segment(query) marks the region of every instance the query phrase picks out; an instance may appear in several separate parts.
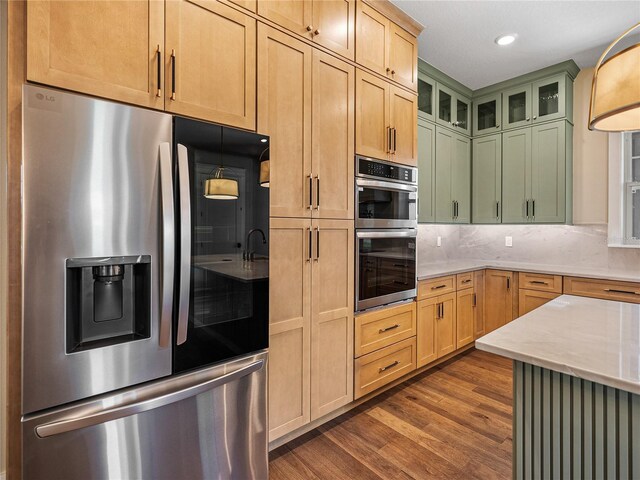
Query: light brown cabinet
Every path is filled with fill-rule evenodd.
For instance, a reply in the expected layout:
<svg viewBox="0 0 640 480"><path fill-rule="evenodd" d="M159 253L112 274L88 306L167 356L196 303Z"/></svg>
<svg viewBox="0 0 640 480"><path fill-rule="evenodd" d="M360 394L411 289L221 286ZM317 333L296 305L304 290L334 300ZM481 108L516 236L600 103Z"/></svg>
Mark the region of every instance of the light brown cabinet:
<svg viewBox="0 0 640 480"><path fill-rule="evenodd" d="M171 0L166 2L166 41L165 70L166 74L165 105L167 111L248 129L255 130L256 122L256 20L216 0Z"/></svg>
<svg viewBox="0 0 640 480"><path fill-rule="evenodd" d="M70 2L66 1L27 1L27 80L129 103L160 109L164 108L163 76L165 52L164 29L165 19L164 2L148 1L123 1L115 2L93 1Z"/></svg>
<svg viewBox="0 0 640 480"><path fill-rule="evenodd" d="M366 3L357 1L356 36L356 62L361 65L402 85L412 90L417 91L417 39Z"/></svg>
<svg viewBox="0 0 640 480"><path fill-rule="evenodd" d="M417 165L417 96L395 86L386 81L356 68L356 110L355 114L356 128L356 153L366 156L411 165Z"/></svg>
<svg viewBox="0 0 640 480"><path fill-rule="evenodd" d="M251 130L256 130L256 20L217 0L123 1L116 2L94 1L71 2L47 0L28 2L27 67L27 80L110 99L167 111Z"/></svg>
<svg viewBox="0 0 640 480"><path fill-rule="evenodd" d="M476 294L476 306L474 314L474 338L476 339L484 335L485 331L485 270L474 271L474 287Z"/></svg>
<svg viewBox="0 0 640 480"><path fill-rule="evenodd" d="M466 288L457 292L456 297L456 350L463 347L474 341L475 333L477 304L477 295L474 288Z"/></svg>
<svg viewBox="0 0 640 480"><path fill-rule="evenodd" d="M353 206L354 68L335 58L315 50L310 46L270 27L260 24L258 30L258 131L270 136L270 214L277 217L353 218Z"/></svg>
<svg viewBox="0 0 640 480"><path fill-rule="evenodd" d="M636 303L640 303L640 283L610 280L597 279L573 277L564 277L564 294L590 297L625 302Z"/></svg>
<svg viewBox="0 0 640 480"><path fill-rule="evenodd" d="M524 289L522 287L519 291L519 303L518 307L519 311L519 316L522 316L552 300L560 296L561 293Z"/></svg>
<svg viewBox="0 0 640 480"><path fill-rule="evenodd" d="M355 58L355 8L356 0L259 0L258 5L258 13L262 16L298 35L311 40L351 60Z"/></svg>
<svg viewBox="0 0 640 480"><path fill-rule="evenodd" d="M417 333L417 366L421 367L456 350L456 292L426 299L418 302L417 310L418 314Z"/></svg>
<svg viewBox="0 0 640 480"><path fill-rule="evenodd" d="M514 272L489 269L485 271L485 299L484 312L485 334L490 332L502 326L511 321L515 318L514 311L514 304L517 304L517 296L514 303L514 298L517 294L517 285L515 285Z"/></svg>
<svg viewBox="0 0 640 480"><path fill-rule="evenodd" d="M346 220L323 220L272 218L270 232L270 326L269 407L270 441L278 438L353 400L353 222Z"/></svg>
<svg viewBox="0 0 640 480"><path fill-rule="evenodd" d="M357 315L355 319L355 348L354 353L355 357L359 357L416 335L416 315L415 302L372 311Z"/></svg>

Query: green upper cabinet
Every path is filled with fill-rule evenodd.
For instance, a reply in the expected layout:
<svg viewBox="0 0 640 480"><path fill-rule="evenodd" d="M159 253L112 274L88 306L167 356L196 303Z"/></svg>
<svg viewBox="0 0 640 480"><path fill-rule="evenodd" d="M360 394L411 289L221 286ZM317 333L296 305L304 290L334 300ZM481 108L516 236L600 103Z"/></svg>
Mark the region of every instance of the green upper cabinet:
<svg viewBox="0 0 640 480"><path fill-rule="evenodd" d="M533 103L532 118L534 124L542 122L565 118L566 114L566 105L569 100L567 94L572 95L572 89L570 84L568 89L566 84L568 80L566 75L561 74L534 82L532 85Z"/></svg>
<svg viewBox="0 0 640 480"><path fill-rule="evenodd" d="M572 124L562 120L503 133L502 190L502 223L563 223L571 221L571 176Z"/></svg>
<svg viewBox="0 0 640 480"><path fill-rule="evenodd" d="M435 125L420 118L418 120L418 186L419 190L418 197L418 221L424 223L434 223L436 218L435 211L435 194L434 181L436 173L435 168Z"/></svg>
<svg viewBox="0 0 640 480"><path fill-rule="evenodd" d="M525 223L529 221L528 201L530 194L531 150L531 128L523 128L502 133L502 223Z"/></svg>
<svg viewBox="0 0 640 480"><path fill-rule="evenodd" d="M420 74L418 81L418 117L431 121L435 121L434 109L435 103L435 88L436 82L429 77Z"/></svg>
<svg viewBox="0 0 640 480"><path fill-rule="evenodd" d="M486 224L501 223L502 175L502 134L496 134L473 139L472 156L472 222Z"/></svg>
<svg viewBox="0 0 640 480"><path fill-rule="evenodd" d="M502 119L503 129L508 129L531 125L531 84L527 84L511 88L502 93L503 106Z"/></svg>
<svg viewBox="0 0 640 480"><path fill-rule="evenodd" d="M498 92L493 94L478 98L473 100L473 135L476 136L494 134L501 131L501 124L502 112L501 108L502 93Z"/></svg>
<svg viewBox="0 0 640 480"><path fill-rule="evenodd" d="M463 134L470 135L471 131L470 126L470 100L444 85L437 83L436 92L436 122L446 127L453 128Z"/></svg>
<svg viewBox="0 0 640 480"><path fill-rule="evenodd" d="M436 164L435 169L435 221L439 223L470 223L470 178L471 174L470 163L470 138L440 126L436 126L435 153Z"/></svg>

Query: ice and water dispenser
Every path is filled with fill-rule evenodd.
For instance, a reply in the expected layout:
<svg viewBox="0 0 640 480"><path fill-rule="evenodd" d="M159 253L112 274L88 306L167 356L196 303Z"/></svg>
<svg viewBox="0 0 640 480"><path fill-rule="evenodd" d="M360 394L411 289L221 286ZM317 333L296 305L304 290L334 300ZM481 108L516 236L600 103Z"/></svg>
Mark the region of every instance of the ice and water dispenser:
<svg viewBox="0 0 640 480"><path fill-rule="evenodd" d="M71 258L66 261L67 276L66 341L66 352L70 353L150 337L151 303L150 299L151 279L151 270L150 255L142 256L97 258Z"/></svg>

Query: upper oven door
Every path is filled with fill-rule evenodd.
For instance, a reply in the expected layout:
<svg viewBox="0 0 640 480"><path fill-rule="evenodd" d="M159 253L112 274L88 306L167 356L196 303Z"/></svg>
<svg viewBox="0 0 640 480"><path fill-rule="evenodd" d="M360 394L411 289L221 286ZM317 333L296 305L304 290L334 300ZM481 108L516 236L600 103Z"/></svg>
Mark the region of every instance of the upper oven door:
<svg viewBox="0 0 640 480"><path fill-rule="evenodd" d="M356 228L416 228L417 220L417 186L411 185L358 178L356 182Z"/></svg>

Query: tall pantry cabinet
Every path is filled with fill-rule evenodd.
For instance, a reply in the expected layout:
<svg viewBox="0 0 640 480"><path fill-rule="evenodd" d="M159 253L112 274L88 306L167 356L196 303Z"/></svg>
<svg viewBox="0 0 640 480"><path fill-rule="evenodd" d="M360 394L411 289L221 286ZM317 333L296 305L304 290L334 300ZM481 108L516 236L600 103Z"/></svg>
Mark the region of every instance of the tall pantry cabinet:
<svg viewBox="0 0 640 480"><path fill-rule="evenodd" d="M278 30L261 24L258 28L258 131L270 136L271 241L270 254L270 344L269 399L270 439L274 440L353 400L353 310L354 246L353 241L354 67Z"/></svg>

